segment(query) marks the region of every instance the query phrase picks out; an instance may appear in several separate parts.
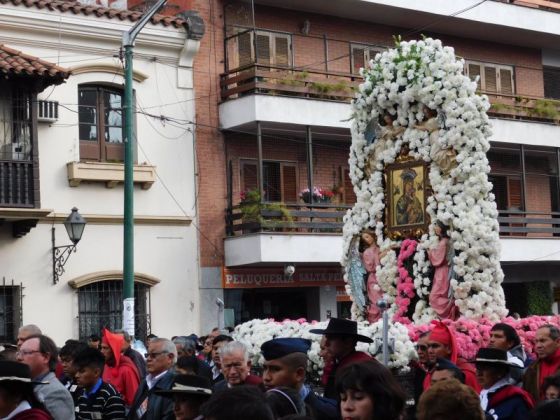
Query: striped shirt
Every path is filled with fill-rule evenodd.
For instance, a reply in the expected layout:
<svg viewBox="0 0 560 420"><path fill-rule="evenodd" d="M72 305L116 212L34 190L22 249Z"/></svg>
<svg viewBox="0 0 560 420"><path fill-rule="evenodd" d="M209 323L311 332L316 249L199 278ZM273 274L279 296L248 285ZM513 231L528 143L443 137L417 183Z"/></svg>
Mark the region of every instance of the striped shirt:
<svg viewBox="0 0 560 420"><path fill-rule="evenodd" d="M113 386L102 381L92 392L88 393L84 391L78 399L78 404L76 408L76 419L83 420L118 420L125 419L125 407L123 399Z"/></svg>

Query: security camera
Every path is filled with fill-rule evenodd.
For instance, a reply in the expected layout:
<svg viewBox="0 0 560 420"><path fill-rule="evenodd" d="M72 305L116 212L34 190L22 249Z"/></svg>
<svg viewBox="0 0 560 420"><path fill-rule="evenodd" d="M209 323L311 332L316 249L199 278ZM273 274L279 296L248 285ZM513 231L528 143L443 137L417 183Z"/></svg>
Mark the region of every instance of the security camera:
<svg viewBox="0 0 560 420"><path fill-rule="evenodd" d="M285 276L290 277L291 277L294 275L295 271L295 267L293 264L289 264L284 267L284 272Z"/></svg>
<svg viewBox="0 0 560 420"><path fill-rule="evenodd" d="M217 306L221 308L222 307L224 307L224 301L222 299L218 298L217 297L215 302Z"/></svg>

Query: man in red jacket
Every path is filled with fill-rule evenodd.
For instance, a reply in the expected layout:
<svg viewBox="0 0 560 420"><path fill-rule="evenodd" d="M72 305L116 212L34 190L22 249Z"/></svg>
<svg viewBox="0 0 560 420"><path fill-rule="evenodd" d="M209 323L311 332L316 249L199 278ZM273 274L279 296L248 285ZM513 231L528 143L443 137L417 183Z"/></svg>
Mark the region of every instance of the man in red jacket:
<svg viewBox="0 0 560 420"><path fill-rule="evenodd" d="M312 333L325 335L326 339L325 346L334 359L331 372L325 388L324 397L339 400L339 395L336 390L335 386L336 372L341 368L351 363L368 360L372 360L372 357L364 352L356 351L356 346L358 342L373 343L371 338L358 334L357 322L344 319L331 318L326 329L313 329L309 331Z"/></svg>
<svg viewBox="0 0 560 420"><path fill-rule="evenodd" d="M479 393L481 389L476 377L476 372L475 367L464 359L458 356L458 350L454 334L446 325L439 321L433 321L434 326L429 336L428 343L428 357L430 364L435 364L438 358L448 359L460 369L465 374L465 384L469 386ZM426 376L423 385L425 391L430 387L432 371L429 371Z"/></svg>
<svg viewBox="0 0 560 420"><path fill-rule="evenodd" d="M138 371L133 361L129 358L121 353L124 340L122 335L112 333L108 330L104 329L102 338L101 351L105 358L106 363L104 367L102 379L103 381L112 385L122 396L125 403L126 407L130 407L133 401L140 382Z"/></svg>

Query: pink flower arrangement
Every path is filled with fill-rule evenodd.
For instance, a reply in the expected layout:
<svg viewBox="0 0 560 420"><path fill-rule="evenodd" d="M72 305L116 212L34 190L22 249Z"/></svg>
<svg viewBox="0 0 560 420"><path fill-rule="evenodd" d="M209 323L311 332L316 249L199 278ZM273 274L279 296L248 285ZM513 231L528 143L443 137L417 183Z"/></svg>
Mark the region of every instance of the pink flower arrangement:
<svg viewBox="0 0 560 420"><path fill-rule="evenodd" d="M414 255L418 242L411 239L406 239L402 242L397 261L397 266L399 278L397 284L397 296L395 300L397 308L393 318L393 321L409 325L410 321L406 316L410 304L416 293L413 279L404 264L404 262Z"/></svg>
<svg viewBox="0 0 560 420"><path fill-rule="evenodd" d="M485 318L474 321L461 317L458 321L442 320L454 332L460 356L468 360L474 359L479 348L488 346L490 335L490 330L495 323ZM516 331L519 336L525 352L533 359L536 357L534 351L535 344L534 342L536 330L541 326L545 324L550 324L560 327L560 315L553 316L533 316L516 320L515 318L508 317L500 321L512 326ZM411 340L417 341L420 334L431 329L430 325L419 325L407 324Z"/></svg>

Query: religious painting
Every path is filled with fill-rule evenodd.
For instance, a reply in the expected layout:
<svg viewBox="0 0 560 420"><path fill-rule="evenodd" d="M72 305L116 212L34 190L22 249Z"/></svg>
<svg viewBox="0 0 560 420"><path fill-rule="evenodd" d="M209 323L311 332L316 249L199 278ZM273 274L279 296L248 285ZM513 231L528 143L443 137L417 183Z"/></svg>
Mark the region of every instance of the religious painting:
<svg viewBox="0 0 560 420"><path fill-rule="evenodd" d="M387 208L386 226L388 236L394 239L401 239L409 237L417 238L427 231L427 227L429 223L429 218L426 212L427 197L430 192L428 181L428 166L422 161L407 160L388 165L385 172Z"/></svg>

